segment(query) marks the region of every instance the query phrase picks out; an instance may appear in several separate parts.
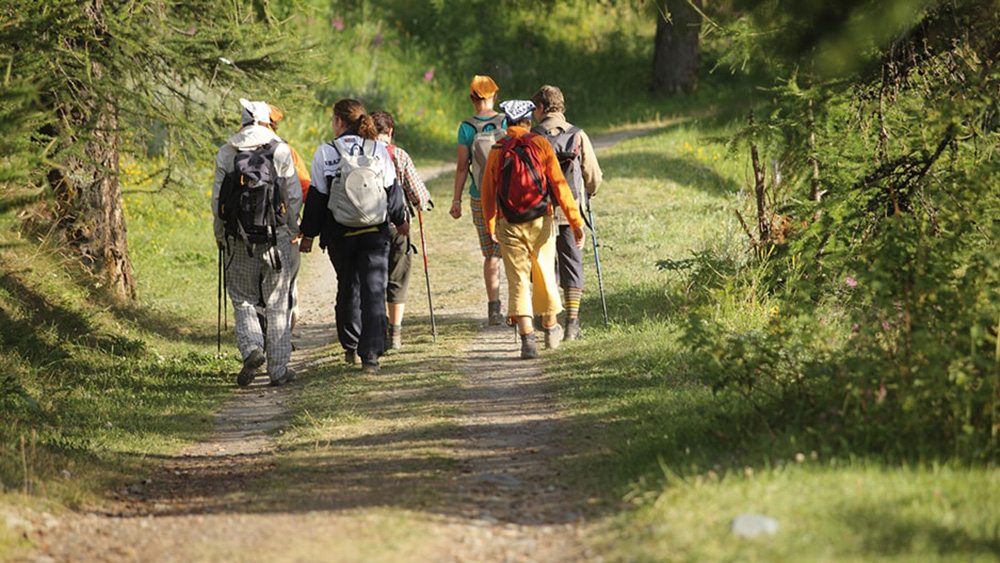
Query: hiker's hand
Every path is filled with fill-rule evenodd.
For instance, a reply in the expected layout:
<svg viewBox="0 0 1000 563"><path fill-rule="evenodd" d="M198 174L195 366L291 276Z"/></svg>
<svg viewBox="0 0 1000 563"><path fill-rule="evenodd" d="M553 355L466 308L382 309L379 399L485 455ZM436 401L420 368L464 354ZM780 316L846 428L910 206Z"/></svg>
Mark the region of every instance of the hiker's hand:
<svg viewBox="0 0 1000 563"><path fill-rule="evenodd" d="M300 232L291 240L291 244L299 244L302 239L303 239L304 235Z"/></svg>
<svg viewBox="0 0 1000 563"><path fill-rule="evenodd" d="M408 221L400 225L395 226L397 231L400 235L408 237L410 234L410 222Z"/></svg>
<svg viewBox="0 0 1000 563"><path fill-rule="evenodd" d="M308 237L303 237L299 244L299 250L303 253L307 253L311 252L313 243L313 239Z"/></svg>
<svg viewBox="0 0 1000 563"><path fill-rule="evenodd" d="M461 205L461 200L453 200L452 204L449 212L452 217L456 219L460 218L462 214Z"/></svg>
<svg viewBox="0 0 1000 563"><path fill-rule="evenodd" d="M495 233L491 233L490 236L492 242L496 244L500 244L499 243L498 239Z"/></svg>
<svg viewBox="0 0 1000 563"><path fill-rule="evenodd" d="M573 233L576 245L578 249L582 249L584 244L585 236L583 228L579 227L573 229Z"/></svg>

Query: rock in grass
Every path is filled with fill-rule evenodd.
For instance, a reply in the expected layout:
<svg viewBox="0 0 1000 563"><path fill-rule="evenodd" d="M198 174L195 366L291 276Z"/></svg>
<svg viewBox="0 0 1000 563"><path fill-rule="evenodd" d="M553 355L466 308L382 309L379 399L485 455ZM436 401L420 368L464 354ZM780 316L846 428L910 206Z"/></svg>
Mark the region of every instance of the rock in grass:
<svg viewBox="0 0 1000 563"><path fill-rule="evenodd" d="M748 513L738 515L734 518L731 524L731 529L734 534L741 537L756 537L762 535L772 535L777 533L780 527L778 521L774 519L760 514Z"/></svg>

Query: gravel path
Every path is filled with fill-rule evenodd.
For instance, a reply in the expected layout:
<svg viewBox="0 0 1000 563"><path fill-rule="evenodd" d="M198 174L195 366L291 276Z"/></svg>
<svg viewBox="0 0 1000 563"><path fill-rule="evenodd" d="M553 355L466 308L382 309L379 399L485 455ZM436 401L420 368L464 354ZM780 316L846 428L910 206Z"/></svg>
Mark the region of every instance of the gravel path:
<svg viewBox="0 0 1000 563"><path fill-rule="evenodd" d="M112 493L105 505L82 512L57 516L34 512L6 515L8 524L25 532L38 546L30 561L204 561L231 559L255 561L396 560L400 554L330 551L339 538L378 534L367 526L364 511L314 510L293 513L240 511L250 500L244 494L247 481L273 471L273 437L288 420L288 403L298 385L270 388L263 374L249 387L236 390L215 417L215 433L210 440L193 445L179 455L164 459L152 477ZM511 328L483 328L456 362L465 379L454 400L462 406L460 439L454 453L458 461L445 490L434 491L436 500L430 511L439 515L429 523L435 542L402 558L415 561L566 561L597 560L581 541L587 534L585 499L565 488L554 461L565 453L560 444L560 422L538 361L521 361L517 356L519 345ZM314 352L335 339L333 305L328 296L336 281L325 254L305 255L300 291L302 316L294 332L293 366L300 373L339 357L316 359ZM598 150L649 130L636 129L594 139ZM451 172L453 164L421 171L426 178ZM475 318L485 313L477 309L448 312L464 318Z"/></svg>

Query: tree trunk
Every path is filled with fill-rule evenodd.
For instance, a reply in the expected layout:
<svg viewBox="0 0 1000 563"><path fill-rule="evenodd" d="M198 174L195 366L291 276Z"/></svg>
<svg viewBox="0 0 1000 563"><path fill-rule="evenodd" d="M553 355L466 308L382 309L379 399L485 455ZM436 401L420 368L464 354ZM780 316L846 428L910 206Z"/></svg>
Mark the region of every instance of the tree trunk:
<svg viewBox="0 0 1000 563"><path fill-rule="evenodd" d="M95 275L109 296L122 301L133 300L136 296L135 282L128 254L124 213L118 176L119 166L119 137L117 117L113 106L94 92L90 85L76 82L72 98L58 100L56 108L65 127L72 132L70 145L82 144L82 151L74 153L68 150L61 169L53 169L48 176L55 195L59 225L63 228L68 245L79 257L85 268ZM100 42L104 29L102 22L103 4L97 0L87 8L86 13L94 21L94 38ZM91 59L90 71L94 81L100 81L104 73L102 66ZM87 132L84 138L79 132Z"/></svg>
<svg viewBox="0 0 1000 563"><path fill-rule="evenodd" d="M85 141L84 157L68 157L64 171L53 170L49 175L56 197L60 225L63 229L69 246L79 257L83 265L98 278L111 296L122 301L133 300L136 296L135 282L128 254L125 219L121 201L120 185L117 178L118 164L118 141L114 115L108 114L99 118L95 139ZM101 108L107 112L111 108Z"/></svg>
<svg viewBox="0 0 1000 563"><path fill-rule="evenodd" d="M655 41L653 65L652 88L654 92L668 95L689 94L695 92L698 86L699 56L699 36L702 16L689 4L688 0L672 0L668 5L669 15L659 11Z"/></svg>

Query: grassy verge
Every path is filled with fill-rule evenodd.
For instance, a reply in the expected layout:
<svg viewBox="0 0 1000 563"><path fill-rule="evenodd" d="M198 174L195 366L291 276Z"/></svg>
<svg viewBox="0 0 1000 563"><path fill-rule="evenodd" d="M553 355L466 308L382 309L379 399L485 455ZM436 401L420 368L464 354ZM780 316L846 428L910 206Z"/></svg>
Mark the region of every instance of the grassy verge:
<svg viewBox="0 0 1000 563"><path fill-rule="evenodd" d="M549 368L561 391L562 403L576 420L572 437L578 453L565 460L567 470L588 493L604 500L595 541L610 560L649 561L678 560L993 560L1000 547L1000 508L992 499L1000 498L1000 482L994 469L948 462L906 465L876 457L835 457L841 438L833 425L810 437L803 429L772 429L744 403L729 402L715 395L698 362L679 340L680 327L691 310L708 306L731 326L760 326L775 314L767 297L729 291L712 271L745 261L745 238L732 210L744 210L747 158L710 140L733 132L723 119L704 119L664 128L659 133L630 141L601 156L607 180L594 204L602 246L600 257L612 326L604 331L592 253L586 253L588 287L582 307L586 340L558 350ZM746 513L764 514L779 521L778 534L750 539L737 537L729 528L734 517ZM710 249L715 261L697 259L700 252Z"/></svg>
<svg viewBox="0 0 1000 563"><path fill-rule="evenodd" d="M236 365L228 341L226 354L216 354L215 315L215 251L207 216L208 199L180 193L146 194L139 166L126 163L124 174L131 255L142 305L121 308L103 300L91 281L56 252L44 216L31 207L25 212L10 208L0 216L2 274L0 278L0 364L4 365L0 403L4 423L0 428L0 504L27 504L48 512L95 503L104 492L143 475L159 454L173 452L211 431L211 415L232 384L222 373Z"/></svg>

